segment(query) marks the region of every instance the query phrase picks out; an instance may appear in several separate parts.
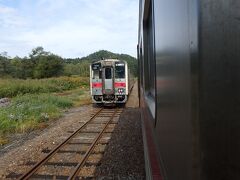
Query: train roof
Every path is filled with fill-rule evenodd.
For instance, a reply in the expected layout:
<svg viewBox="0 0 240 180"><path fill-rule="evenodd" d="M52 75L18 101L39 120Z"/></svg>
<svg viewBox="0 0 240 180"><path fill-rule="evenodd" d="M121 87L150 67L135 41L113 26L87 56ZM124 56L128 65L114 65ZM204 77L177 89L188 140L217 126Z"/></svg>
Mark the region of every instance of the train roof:
<svg viewBox="0 0 240 180"><path fill-rule="evenodd" d="M92 64L97 63L110 62L123 62L128 63L124 60L114 59L103 59L105 60L101 60L93 62Z"/></svg>

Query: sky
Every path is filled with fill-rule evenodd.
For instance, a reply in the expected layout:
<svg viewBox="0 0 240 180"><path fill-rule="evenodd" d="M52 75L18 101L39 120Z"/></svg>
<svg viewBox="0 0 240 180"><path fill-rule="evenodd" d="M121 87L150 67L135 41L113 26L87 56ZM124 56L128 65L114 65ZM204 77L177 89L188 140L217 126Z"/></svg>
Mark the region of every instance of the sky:
<svg viewBox="0 0 240 180"><path fill-rule="evenodd" d="M124 53L136 57L137 36L138 24L138 0L0 0L0 53L6 51L10 57L21 56L19 57L28 56L32 49L38 46L42 46L45 50L66 58L82 57L99 50L108 50L117 53Z"/></svg>

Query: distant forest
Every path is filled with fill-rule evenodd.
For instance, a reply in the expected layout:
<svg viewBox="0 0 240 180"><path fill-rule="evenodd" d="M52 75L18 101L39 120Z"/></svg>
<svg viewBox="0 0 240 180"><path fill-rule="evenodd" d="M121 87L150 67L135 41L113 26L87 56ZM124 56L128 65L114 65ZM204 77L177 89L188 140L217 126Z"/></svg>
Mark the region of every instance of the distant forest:
<svg viewBox="0 0 240 180"><path fill-rule="evenodd" d="M91 62L99 60L103 58L104 59L110 58L123 60L127 60L131 73L135 76L137 76L137 62L136 58L126 54L118 54L110 52L105 50L101 50L91 54L85 57L79 58L63 58L50 52L45 51L43 47L35 47L30 53L28 57L21 58L17 56L13 58L9 57L6 52L0 54L0 77L10 77L24 79L31 78L36 79L54 77L61 76L65 76L78 75L84 77L89 77L89 66Z"/></svg>

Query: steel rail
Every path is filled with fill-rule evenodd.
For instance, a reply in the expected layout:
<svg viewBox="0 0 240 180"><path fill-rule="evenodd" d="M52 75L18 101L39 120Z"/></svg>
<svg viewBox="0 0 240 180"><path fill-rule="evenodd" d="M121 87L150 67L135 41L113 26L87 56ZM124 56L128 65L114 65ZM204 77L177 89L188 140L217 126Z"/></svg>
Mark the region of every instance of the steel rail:
<svg viewBox="0 0 240 180"><path fill-rule="evenodd" d="M102 108L89 119L91 120L89 120L83 124L80 128L73 133L64 141L56 147L46 156L40 161L36 164L27 172L17 179L20 180L26 180L30 178L40 167L54 155L57 153L60 148L66 144L74 137L88 124L89 124L89 122L96 118L96 116L105 108Z"/></svg>
<svg viewBox="0 0 240 180"><path fill-rule="evenodd" d="M69 176L68 180L72 180L76 178L81 168L82 167L89 156L97 143L102 136L107 127L110 123L114 117L116 113L118 110L119 109L115 109L115 110L108 121L106 123L103 129L102 130L94 140L92 144L88 149L86 153L84 155L81 161L82 162L79 162L72 174Z"/></svg>

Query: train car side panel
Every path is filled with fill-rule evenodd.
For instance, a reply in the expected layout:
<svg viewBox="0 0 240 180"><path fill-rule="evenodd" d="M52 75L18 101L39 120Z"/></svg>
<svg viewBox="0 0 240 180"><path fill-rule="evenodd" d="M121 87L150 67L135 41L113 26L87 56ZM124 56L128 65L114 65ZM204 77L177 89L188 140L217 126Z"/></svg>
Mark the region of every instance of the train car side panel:
<svg viewBox="0 0 240 180"><path fill-rule="evenodd" d="M141 0L140 4L138 50L138 56L140 68L140 103L144 128L151 129L148 137L152 136L153 145L146 143L147 157L149 176L146 178L154 178L154 168L151 156L151 147L155 144L158 152L155 157L159 160L163 179L172 180L189 180L236 179L240 179L239 152L240 148L239 137L239 124L240 115L239 111L240 93L239 89L240 75L239 69L240 65L240 31L239 14L240 0L227 1L215 0ZM148 142L146 129L144 133L145 141ZM153 82L155 82L156 96L152 90L154 86ZM152 70L155 64L156 74ZM152 75L156 77L155 81ZM154 105L156 109L154 114Z"/></svg>
<svg viewBox="0 0 240 180"><path fill-rule="evenodd" d="M193 160L194 156L192 142L192 124L193 124L191 116L191 70L190 41L189 32L190 28L189 19L189 0L170 0L172 1L167 0L163 1L154 1L155 29L156 70L157 108L157 117L155 133L157 138L158 145L165 172L166 172L165 177L170 180L188 180L197 179L195 169L193 167ZM196 6L194 11L198 11Z"/></svg>
<svg viewBox="0 0 240 180"><path fill-rule="evenodd" d="M198 159L195 155L195 146L192 139L193 132L192 121L192 108L191 63L191 41L189 33L192 29L189 16L189 6L191 6L193 12L197 12L197 6L193 6L194 1L185 0L181 1L175 0L163 0L159 1L153 0L140 1L142 14L140 14L139 41L139 56L141 67L140 71L142 75L140 81L142 89L141 97L141 105L144 120L152 130L153 137L153 141L156 145L157 157L161 165L161 174L164 179L175 180L175 179L186 180L197 179L198 168L194 168L193 159ZM198 21L197 17L193 15L194 21ZM151 151L148 158L151 159ZM153 173L154 167L150 167Z"/></svg>

